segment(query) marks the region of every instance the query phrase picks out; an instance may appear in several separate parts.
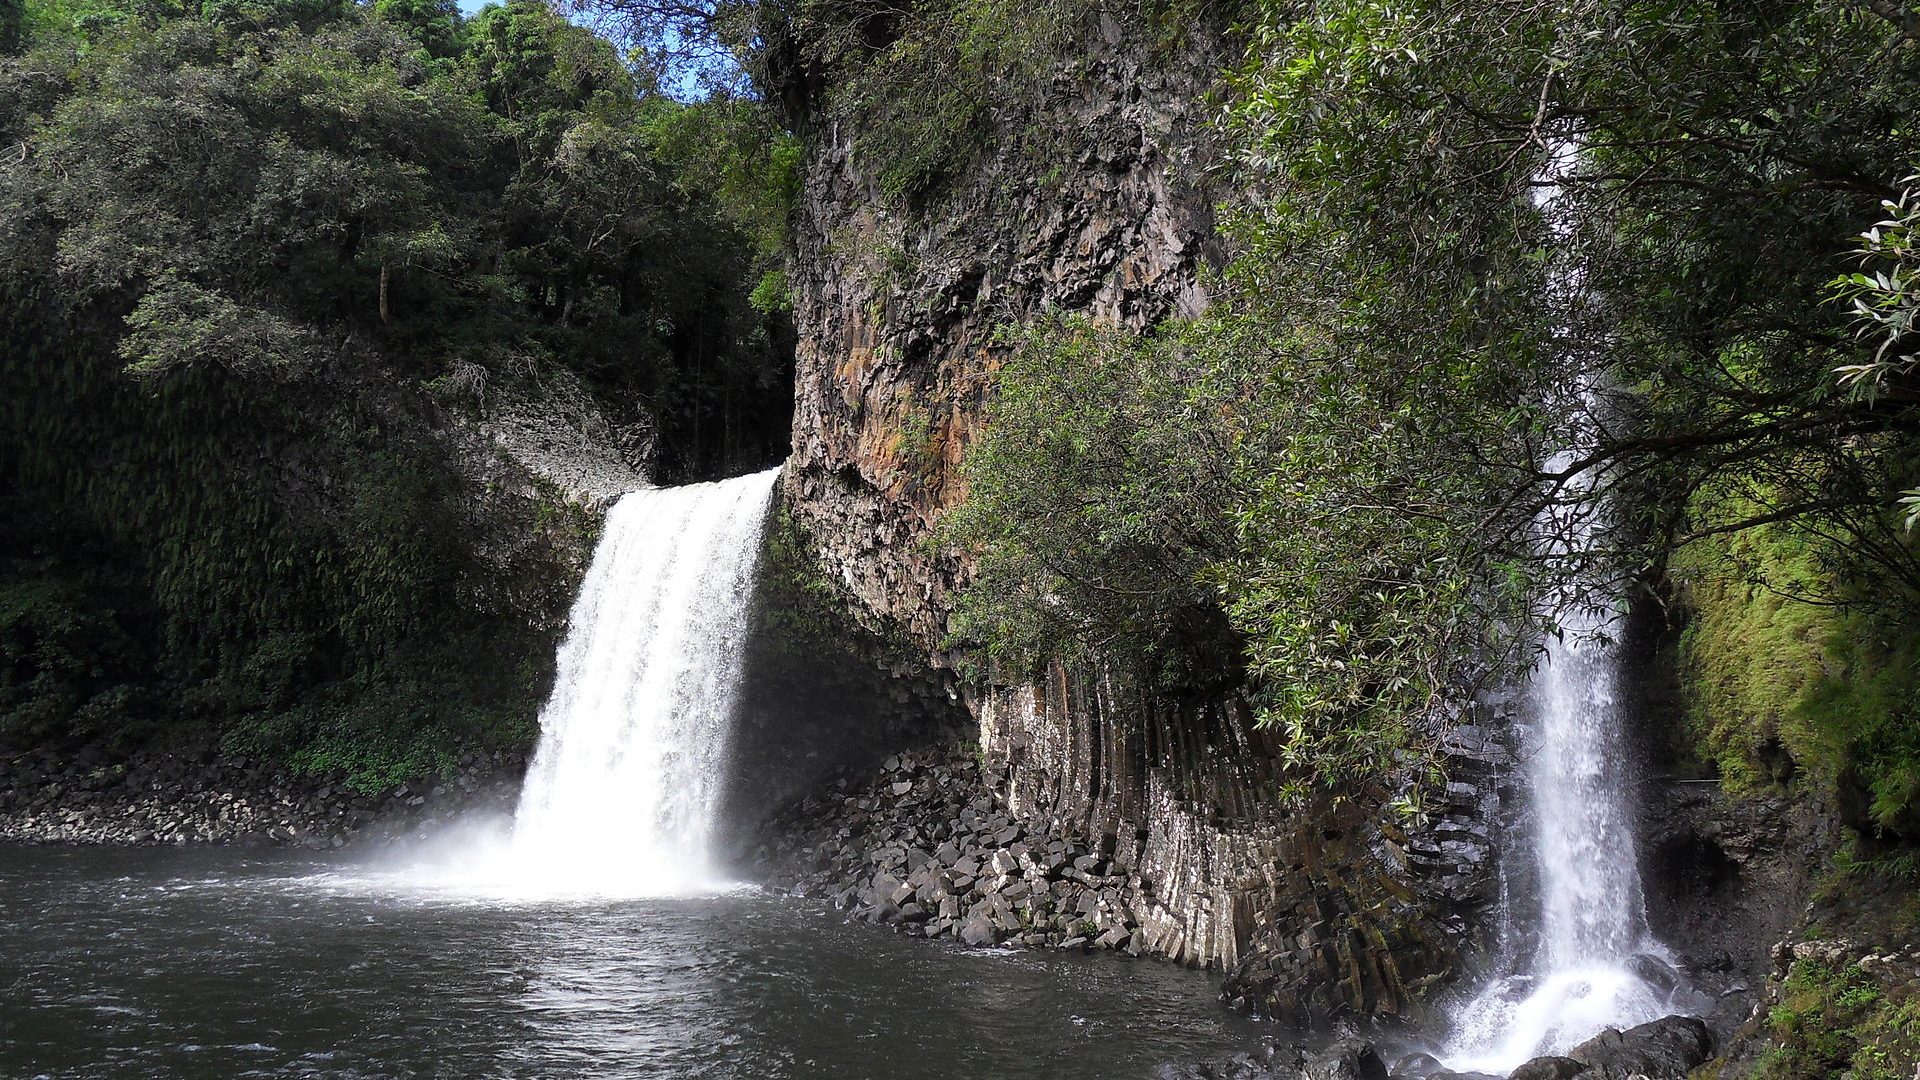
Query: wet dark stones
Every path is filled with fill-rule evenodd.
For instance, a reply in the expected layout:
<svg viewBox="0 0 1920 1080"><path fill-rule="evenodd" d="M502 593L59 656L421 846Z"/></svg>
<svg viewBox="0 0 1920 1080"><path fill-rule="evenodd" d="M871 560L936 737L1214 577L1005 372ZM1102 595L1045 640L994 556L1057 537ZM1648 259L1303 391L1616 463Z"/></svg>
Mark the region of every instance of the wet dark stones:
<svg viewBox="0 0 1920 1080"><path fill-rule="evenodd" d="M513 754L467 755L454 775L372 793L355 792L329 778L299 775L270 764L224 756L208 745L114 753L91 747L64 756L42 749L0 758L0 842L161 846L249 844L324 850L421 834L476 809L511 810L525 764Z"/></svg>
<svg viewBox="0 0 1920 1080"><path fill-rule="evenodd" d="M829 792L799 800L775 816L752 860L759 878L774 890L829 902L868 922L890 925L909 935L953 939L969 946L1108 950L1138 955L1147 950L1135 911L1148 886L1086 838L1060 828L1036 830L1012 818L994 797L972 755L930 750L891 756L866 784L840 780Z"/></svg>
<svg viewBox="0 0 1920 1080"><path fill-rule="evenodd" d="M1563 1056L1545 1056L1529 1061L1511 1074L1508 1080L1628 1080L1633 1077L1644 1077L1648 1080L1681 1080L1713 1055L1714 1039L1706 1023L1694 1017L1669 1016L1621 1031L1610 1029L1578 1045Z"/></svg>

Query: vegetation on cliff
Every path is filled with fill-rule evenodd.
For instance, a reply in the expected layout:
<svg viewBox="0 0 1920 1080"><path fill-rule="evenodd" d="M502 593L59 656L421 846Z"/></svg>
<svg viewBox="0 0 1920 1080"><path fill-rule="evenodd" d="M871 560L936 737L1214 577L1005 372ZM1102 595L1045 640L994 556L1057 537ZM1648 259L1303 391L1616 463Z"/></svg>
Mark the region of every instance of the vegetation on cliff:
<svg viewBox="0 0 1920 1080"><path fill-rule="evenodd" d="M1836 630L1773 641L1818 675L1805 682L1806 735L1779 745L1831 784L1868 793L1863 828L1908 829L1916 794L1909 648L1920 579L1898 503L1914 481L1907 254L1891 226L1860 236L1900 207L1918 147L1909 120L1920 100L1920 61L1906 24L1850 3L1483 5L1267 4L1249 19L1247 60L1222 80L1230 153L1220 168L1247 194L1226 207L1234 250L1206 320L1138 342L1069 325L1028 335L1002 374L991 426L968 460L972 495L956 533L982 560L969 628L991 648L1028 653L1063 628L1094 648L1170 626L1171 598L1223 612L1241 639L1254 690L1314 781L1404 761L1406 715L1531 662L1524 642L1558 624L1544 585L1589 579L1646 592L1665 566L1701 614L1685 641L1702 714L1765 716L1767 702L1729 699L1744 687L1790 697L1802 689L1735 677L1754 649L1727 637L1775 605ZM1735 777L1764 772L1752 733L1708 741ZM1144 479L1117 499L1080 497L1086 467ZM1561 557L1540 535L1598 525L1604 544ZM1531 198L1553 154L1568 155L1549 221ZM1755 535L1793 550L1785 561L1748 558ZM1117 403L1129 419L1121 453L1100 402Z"/></svg>
<svg viewBox="0 0 1920 1080"><path fill-rule="evenodd" d="M1915 484L1909 176L1920 154L1910 119L1920 104L1920 48L1898 8L1833 0L1721 4L1272 2L1124 7L934 0L881 11L839 2L677 4L602 0L638 37L731 46L750 80L829 119L899 213L928 215L975 163L980 138L1032 143L1035 175L1072 146L1020 118L1087 40L1115 31L1172 46L1200 27L1234 25L1242 57L1219 75L1219 156L1196 162L1223 191L1227 257L1205 318L1136 336L1053 315L1007 327L987 432L968 452L966 499L942 538L971 552L975 583L961 600L959 638L1006 664L1066 654L1102 655L1142 669L1175 695L1245 686L1300 768L1297 793L1420 761L1424 718L1534 662L1532 643L1595 595L1556 589L1577 581L1694 619L1683 641L1698 748L1737 783L1792 774L1843 795L1866 831L1908 836L1920 794L1909 640L1920 619L1920 575L1900 501ZM1789 688L1741 675L1758 652L1810 674ZM1541 535L1591 529L1603 542L1560 550ZM1799 630L1750 642L1777 606ZM1542 178L1557 154L1564 176L1541 213Z"/></svg>
<svg viewBox="0 0 1920 1080"><path fill-rule="evenodd" d="M51 0L8 9L12 58L0 58L0 294L5 309L0 438L0 730L13 738L61 741L211 728L237 744L375 786L442 766L468 744L527 738L587 523L553 491L497 462L475 426L494 404L576 380L620 419L654 425L667 475L702 475L775 460L784 452L790 347L777 274L793 147L760 113L724 97L684 106L658 93L610 45L537 3L519 2L463 20L449 3L385 0L369 8L324 0L159 7Z"/></svg>

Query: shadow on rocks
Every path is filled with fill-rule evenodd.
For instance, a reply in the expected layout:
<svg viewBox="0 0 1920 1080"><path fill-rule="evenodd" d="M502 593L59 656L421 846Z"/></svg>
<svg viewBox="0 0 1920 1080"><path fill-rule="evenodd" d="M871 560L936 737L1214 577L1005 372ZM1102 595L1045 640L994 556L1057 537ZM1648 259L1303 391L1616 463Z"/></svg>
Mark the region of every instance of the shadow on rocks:
<svg viewBox="0 0 1920 1080"><path fill-rule="evenodd" d="M1698 1018L1671 1016L1622 1031L1608 1030L1561 1055L1542 1056L1525 1063L1505 1078L1490 1074L1446 1071L1438 1060L1426 1054L1410 1054L1389 1070L1374 1045L1355 1037L1344 1038L1311 1056L1297 1047L1270 1046L1258 1054L1243 1054L1207 1064L1163 1067L1158 1080L1682 1080L1713 1055L1713 1040L1708 1026Z"/></svg>

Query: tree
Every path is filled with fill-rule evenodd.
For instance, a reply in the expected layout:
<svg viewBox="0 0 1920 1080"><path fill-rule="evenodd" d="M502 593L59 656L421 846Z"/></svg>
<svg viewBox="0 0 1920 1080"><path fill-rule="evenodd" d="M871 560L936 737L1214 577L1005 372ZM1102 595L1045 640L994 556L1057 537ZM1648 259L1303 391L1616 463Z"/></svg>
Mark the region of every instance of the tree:
<svg viewBox="0 0 1920 1080"><path fill-rule="evenodd" d="M456 0L375 0L373 11L377 17L402 28L432 56L443 59L456 56L464 50L464 25Z"/></svg>
<svg viewBox="0 0 1920 1080"><path fill-rule="evenodd" d="M696 477L767 463L791 405L744 392L755 379L777 384L785 360L751 301L764 250L658 153L642 100L611 47L536 4L517 4L458 56L435 56L404 20L446 9L367 11L301 2L87 23L0 63L0 533L0 633L11 649L0 687L0 733L76 740L202 723L248 748L380 786L447 763L467 746L525 739L553 643L541 616L566 600L553 537L577 524L572 512L475 476L470 421L499 399L578 384L620 421L653 410L672 469Z"/></svg>

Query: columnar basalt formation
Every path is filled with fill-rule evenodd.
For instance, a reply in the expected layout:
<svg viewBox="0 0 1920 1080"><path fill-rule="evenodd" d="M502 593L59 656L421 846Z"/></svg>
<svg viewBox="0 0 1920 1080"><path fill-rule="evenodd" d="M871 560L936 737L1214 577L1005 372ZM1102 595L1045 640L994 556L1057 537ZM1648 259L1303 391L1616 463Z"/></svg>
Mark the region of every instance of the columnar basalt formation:
<svg viewBox="0 0 1920 1080"><path fill-rule="evenodd" d="M860 119L833 116L820 87L801 95L797 125L810 135L791 276L799 337L793 455L784 474L784 500L815 543L822 568L853 598L861 619L911 639L940 670L959 666L948 652L950 601L966 567L928 541L940 514L965 496L959 467L1002 357L999 330L1052 310L1137 330L1205 310L1207 272L1219 262L1206 97L1224 63L1225 35L1193 30L1173 49L1163 33L1099 16L1039 95L996 95L1027 103L994 119L999 138L937 190L906 201L886 195L877 162L863 158ZM1427 985L1454 965L1461 935L1488 894L1487 846L1476 816L1491 788L1466 787L1436 820L1455 824L1457 836L1407 839L1392 822L1349 808L1302 814L1277 805L1275 748L1237 697L1180 706L1134 690L1123 673L1057 663L1038 680L953 678L979 726L984 762L1010 813L1034 828L1089 837L1145 880L1134 919L1150 952L1236 970L1229 992L1254 1008L1312 1014L1409 1012Z"/></svg>

